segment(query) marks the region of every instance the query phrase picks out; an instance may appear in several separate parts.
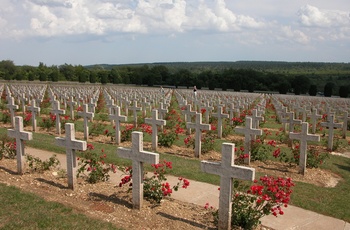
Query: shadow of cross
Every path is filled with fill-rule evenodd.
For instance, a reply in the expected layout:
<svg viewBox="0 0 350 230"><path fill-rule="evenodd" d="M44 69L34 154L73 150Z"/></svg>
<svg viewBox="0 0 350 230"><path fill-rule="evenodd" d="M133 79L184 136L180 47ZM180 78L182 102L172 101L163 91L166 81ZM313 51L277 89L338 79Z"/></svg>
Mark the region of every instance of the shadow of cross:
<svg viewBox="0 0 350 230"><path fill-rule="evenodd" d="M113 121L114 121L115 125L115 140L116 144L120 144L121 142L121 130L120 123L122 122L126 122L127 120L127 116L121 115L120 111L120 107L118 106L115 106L111 107L111 114L109 114L109 119ZM112 112L114 109L114 113Z"/></svg>
<svg viewBox="0 0 350 230"><path fill-rule="evenodd" d="M56 145L67 148L66 149L67 168L68 184L68 188L74 190L75 185L76 181L76 157L75 150L78 150L85 151L87 147L87 145L86 141L82 141L78 140L75 139L75 132L74 123L66 123L65 125L66 137L64 138L60 137L56 137L55 139L56 141Z"/></svg>
<svg viewBox="0 0 350 230"><path fill-rule="evenodd" d="M24 173L24 154L25 156L24 147L24 140L32 140L32 133L23 131L23 117L19 116L15 116L15 122L14 129L9 129L8 131L8 135L16 139L16 146L17 166L17 173L21 175Z"/></svg>
<svg viewBox="0 0 350 230"><path fill-rule="evenodd" d="M143 175L144 177L143 168L143 163L155 164L159 164L159 154L146 151L143 150L143 133L134 131L132 134L132 149L122 147L118 147L117 151L117 155L120 157L130 159L132 160L132 196L133 208L140 210L142 208L143 198Z"/></svg>
<svg viewBox="0 0 350 230"><path fill-rule="evenodd" d="M308 123L306 122L302 122L302 128L301 133L295 133L293 132L289 133L289 138L292 139L296 139L300 141L300 145L299 148L300 152L299 163L299 173L302 173L300 174L305 175L307 159L307 141L320 141L320 137L319 135L311 134L308 133Z"/></svg>
<svg viewBox="0 0 350 230"><path fill-rule="evenodd" d="M246 127L243 127L239 126L235 128L235 132L240 133L245 135L244 144L244 153L247 154L248 154L248 158L244 158L244 163L248 164L249 166L251 157L250 155L251 145L252 135L262 135L262 131L263 130L259 129L252 128L252 118L250 117L246 117L245 126Z"/></svg>
<svg viewBox="0 0 350 230"><path fill-rule="evenodd" d="M232 193L232 178L243 180L248 180L253 181L255 177L255 170L256 169L242 166L238 166L234 164L234 151L235 145L231 143L222 143L222 158L221 163L205 161L201 161L201 170L204 172L219 175L220 177L220 185L219 208L219 218L218 229L231 229Z"/></svg>
<svg viewBox="0 0 350 230"><path fill-rule="evenodd" d="M166 120L160 119L158 119L158 110L154 109L152 111L152 118L145 118L145 123L153 125L152 126L152 150L155 151L157 150L158 140L158 131L157 126L161 126L166 125Z"/></svg>
<svg viewBox="0 0 350 230"><path fill-rule="evenodd" d="M194 128L195 130L195 157L200 158L201 152L201 144L202 130L210 130L210 124L202 124L202 114L200 113L196 113L196 118L195 123L187 122L186 125L187 128Z"/></svg>

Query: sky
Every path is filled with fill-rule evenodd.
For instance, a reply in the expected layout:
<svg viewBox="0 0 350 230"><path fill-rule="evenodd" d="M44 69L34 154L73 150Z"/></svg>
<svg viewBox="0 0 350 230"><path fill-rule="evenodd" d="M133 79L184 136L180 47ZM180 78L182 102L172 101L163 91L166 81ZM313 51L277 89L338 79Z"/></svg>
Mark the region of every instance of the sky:
<svg viewBox="0 0 350 230"><path fill-rule="evenodd" d="M237 61L241 60L256 61L321 62L350 62L350 0L344 0L227 0L30 0L0 0L0 60L11 60L17 65L27 65L38 66L41 61L48 66L67 64L77 65L170 62L226 61Z"/></svg>

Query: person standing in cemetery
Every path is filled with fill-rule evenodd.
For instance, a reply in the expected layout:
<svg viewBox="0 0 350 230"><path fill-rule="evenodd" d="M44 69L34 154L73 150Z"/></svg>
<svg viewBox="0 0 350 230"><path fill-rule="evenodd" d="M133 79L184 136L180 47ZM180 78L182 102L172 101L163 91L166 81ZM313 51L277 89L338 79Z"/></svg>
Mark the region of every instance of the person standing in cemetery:
<svg viewBox="0 0 350 230"><path fill-rule="evenodd" d="M197 96L197 89L195 85L193 89L194 95L195 99Z"/></svg>
<svg viewBox="0 0 350 230"><path fill-rule="evenodd" d="M161 91L162 96L164 96L165 91L163 87L161 85L160 93Z"/></svg>

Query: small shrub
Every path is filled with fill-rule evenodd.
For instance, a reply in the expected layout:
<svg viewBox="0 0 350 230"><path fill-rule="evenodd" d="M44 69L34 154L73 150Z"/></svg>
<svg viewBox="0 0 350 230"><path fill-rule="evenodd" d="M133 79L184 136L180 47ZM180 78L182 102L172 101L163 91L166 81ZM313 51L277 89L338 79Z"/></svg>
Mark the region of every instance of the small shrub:
<svg viewBox="0 0 350 230"><path fill-rule="evenodd" d="M111 171L115 173L117 169L115 165L111 164L107 164L103 161L106 157L106 153L105 155L104 150L101 150L101 154L99 154L93 151L94 150L94 146L92 144L88 144L87 149L87 151L83 152L83 158L78 158L79 162L79 166L80 166L77 171L77 177L81 176L85 178L89 183L93 184L102 181L108 181L110 176L109 177L109 172ZM87 171L87 176L86 174Z"/></svg>
<svg viewBox="0 0 350 230"><path fill-rule="evenodd" d="M32 171L41 172L49 170L53 167L56 167L60 163L55 154L45 161L41 160L39 157L35 157L29 154L26 155L26 160L29 166L29 167Z"/></svg>

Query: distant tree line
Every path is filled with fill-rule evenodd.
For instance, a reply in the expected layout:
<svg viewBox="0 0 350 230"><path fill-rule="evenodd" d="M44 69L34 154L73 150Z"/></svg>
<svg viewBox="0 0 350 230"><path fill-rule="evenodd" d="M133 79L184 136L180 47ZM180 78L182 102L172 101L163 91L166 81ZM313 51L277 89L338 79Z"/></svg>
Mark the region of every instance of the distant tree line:
<svg viewBox="0 0 350 230"><path fill-rule="evenodd" d="M160 64L158 65L135 65L105 66L101 65L87 66L66 64L58 66L47 66L43 63L39 63L38 67L30 66L17 66L10 60L4 60L0 62L0 79L23 81L21 80L52 82L65 81L84 82L107 84L128 84L154 86L165 85L175 87L185 87L189 88L196 85L198 89L205 88L212 90L216 89L227 90L255 92L265 91L268 92L278 92L281 94L293 93L297 95L304 94L308 94L314 96L321 93L328 97L335 95L346 98L349 94L350 88L350 69L340 74L332 74L316 75L313 73L295 74L257 70L250 68L224 68L220 69L202 66L201 69L181 68L169 68L165 65Z"/></svg>

